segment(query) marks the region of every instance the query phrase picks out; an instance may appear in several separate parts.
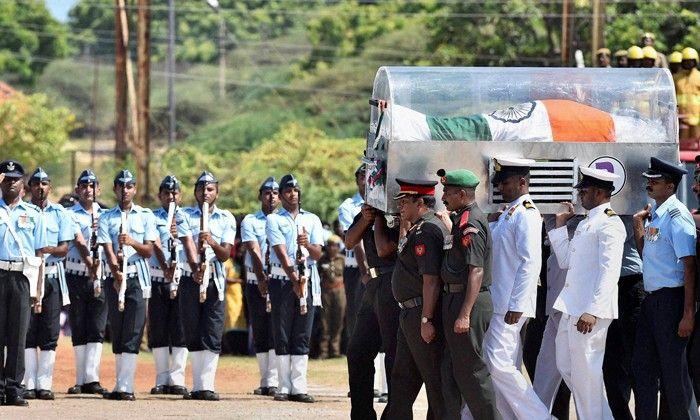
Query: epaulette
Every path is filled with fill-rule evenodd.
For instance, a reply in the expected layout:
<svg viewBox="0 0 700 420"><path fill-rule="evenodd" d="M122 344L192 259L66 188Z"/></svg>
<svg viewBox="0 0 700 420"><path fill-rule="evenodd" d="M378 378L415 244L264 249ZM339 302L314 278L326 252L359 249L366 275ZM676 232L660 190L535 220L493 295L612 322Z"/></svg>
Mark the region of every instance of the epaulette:
<svg viewBox="0 0 700 420"><path fill-rule="evenodd" d="M524 200L522 204L527 209L535 209L535 206L528 200Z"/></svg>
<svg viewBox="0 0 700 420"><path fill-rule="evenodd" d="M674 218L681 215L681 213L679 209L678 208L674 208L669 210L669 215L670 213L671 218Z"/></svg>
<svg viewBox="0 0 700 420"><path fill-rule="evenodd" d="M612 209L608 208L605 210L605 214L610 217L612 217L618 215Z"/></svg>

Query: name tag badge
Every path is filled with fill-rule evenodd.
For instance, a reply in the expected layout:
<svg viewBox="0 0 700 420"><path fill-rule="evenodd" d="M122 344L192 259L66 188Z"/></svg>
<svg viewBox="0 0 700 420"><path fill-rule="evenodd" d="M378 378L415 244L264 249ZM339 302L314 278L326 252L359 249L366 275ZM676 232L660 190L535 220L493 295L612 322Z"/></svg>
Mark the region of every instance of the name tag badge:
<svg viewBox="0 0 700 420"><path fill-rule="evenodd" d="M645 230L645 234L644 236L646 241L653 242L657 241L660 236L660 229L656 227L646 227Z"/></svg>
<svg viewBox="0 0 700 420"><path fill-rule="evenodd" d="M450 234L445 236L444 241L443 250L448 250L452 248L453 244L453 235Z"/></svg>
<svg viewBox="0 0 700 420"><path fill-rule="evenodd" d="M28 215L24 214L19 216L17 224L19 228L24 229L30 229L34 227L33 221Z"/></svg>

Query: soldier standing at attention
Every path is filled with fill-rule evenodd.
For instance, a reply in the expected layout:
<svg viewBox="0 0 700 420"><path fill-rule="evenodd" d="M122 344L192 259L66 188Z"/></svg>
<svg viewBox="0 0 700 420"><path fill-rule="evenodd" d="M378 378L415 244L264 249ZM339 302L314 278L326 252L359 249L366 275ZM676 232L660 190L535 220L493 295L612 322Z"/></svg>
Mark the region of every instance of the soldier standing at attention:
<svg viewBox="0 0 700 420"><path fill-rule="evenodd" d="M5 357L0 357L0 404L11 406L28 406L27 401L23 398L21 384L24 374L24 351L32 304L36 304L39 300L36 294L40 262L32 261L33 267L24 267L30 257L44 258L42 249L48 245L43 218L39 209L35 206L22 200L25 172L21 164L13 160L0 162L0 189L2 196L0 203L0 305L3 309L0 313L0 352L4 351ZM37 268L33 273L31 268Z"/></svg>
<svg viewBox="0 0 700 420"><path fill-rule="evenodd" d="M181 202L181 190L180 183L173 175L168 175L161 181L158 196L162 206L154 211L155 221L160 241L155 243L154 254L150 259L152 288L148 308L148 343L154 356L156 371L156 384L150 393L156 395L163 394L184 395L188 392L185 386L185 370L188 354L180 315L178 289L183 263L178 257L184 246L193 247L189 220L179 206ZM168 218L171 204L176 205L170 222Z"/></svg>
<svg viewBox="0 0 700 420"><path fill-rule="evenodd" d="M269 276L270 249L265 233L267 215L273 213L279 203L279 186L273 177L268 177L259 188L258 198L261 207L258 212L248 215L241 221L241 240L247 251L245 259L246 275L246 285L245 289L249 318L252 325L253 335L253 342L261 378L260 387L254 390L254 395L266 395L273 396L277 393L278 382L277 361L274 347L273 332L271 321L271 303L268 292ZM268 313L268 302L270 307Z"/></svg>
<svg viewBox="0 0 700 420"><path fill-rule="evenodd" d="M196 251L194 252L184 249L190 270L185 270L181 279L179 289L180 312L188 350L192 359L193 388L191 392L184 394L183 398L196 400L219 401L219 396L215 391L215 379L224 328L224 295L226 278L223 264L230 257L231 249L235 243L236 221L231 213L216 206L219 191L218 180L209 172L204 171L195 183L194 195L198 206L183 209L188 216ZM207 203L208 211L208 226L201 230L203 203Z"/></svg>
<svg viewBox="0 0 700 420"><path fill-rule="evenodd" d="M41 168L37 168L31 176L28 183L31 194L31 201L41 212L46 230L47 247L42 250L45 256L43 295L40 313L32 312L26 339L24 384L26 389L24 399L54 400L54 395L52 391L53 374L56 356L56 349L60 331L60 314L62 306L70 304L65 276L64 259L68 250L68 244L76 237L76 228L69 213L63 206L49 201L48 197L52 190L52 184L49 175Z"/></svg>
<svg viewBox="0 0 700 420"><path fill-rule="evenodd" d="M308 393L307 376L309 344L314 315L314 306L320 306L321 302L320 280L316 265L322 254L323 228L319 217L301 208L301 189L294 175L288 174L281 178L279 189L282 209L267 216L266 233L271 252L271 280L269 290L272 301L272 320L274 328L275 351L277 356L279 377L279 388L275 397L276 401L291 401L312 403L316 400Z"/></svg>
<svg viewBox="0 0 700 420"><path fill-rule="evenodd" d="M70 300L69 313L69 321L75 361L76 377L76 384L67 390L67 394L103 394L106 390L100 384L99 374L104 336L107 319L107 309L104 286L103 253L97 242L97 229L99 218L103 212L96 200L101 191L98 179L92 170L87 169L80 174L76 183L75 192L78 196L78 202L69 209L80 235L70 245L66 262L66 275Z"/></svg>
<svg viewBox="0 0 700 420"><path fill-rule="evenodd" d="M660 383L673 419L698 419L698 412L689 375L686 354L687 341L693 331L695 314L696 238L695 224L691 214L675 194L683 176L687 171L673 164L651 157L649 169L642 174L647 180L647 194L656 202L634 215L634 229L637 248L642 254L644 289L648 294L642 302L637 328L632 365L635 384L635 417L641 420L657 418L657 401Z"/></svg>
<svg viewBox="0 0 700 420"><path fill-rule="evenodd" d="M436 181L408 180L396 178L401 190L394 196L407 234L398 243L398 260L391 281L394 296L401 309L399 318L400 328L397 338L396 356L391 376L392 391L385 412L388 419L412 419L412 407L421 387L425 382L429 406L429 415L441 420L445 415L445 405L441 388L441 366L444 348L440 304L440 273L443 253L444 237L449 234L443 223L434 213Z"/></svg>
<svg viewBox="0 0 700 420"><path fill-rule="evenodd" d="M122 170L115 177L113 187L118 204L100 217L98 232L98 242L103 246L110 273L105 284L108 307L108 313L112 343L112 350L115 355L117 380L113 391L104 393L105 399L134 401L134 377L145 323L147 300L150 296L150 277L148 267L148 260L153 252L153 243L158 237L152 210L136 205L133 201L136 194L136 180L129 170ZM123 297L120 292L122 282L126 282L126 287Z"/></svg>
<svg viewBox="0 0 700 420"><path fill-rule="evenodd" d="M480 181L473 172L462 169L447 171L441 169L437 173L444 188L442 199L448 211L452 212L451 225L451 240L442 262L441 275L443 283L442 316L447 349L446 357L451 357L452 374L462 396L474 419L498 419L490 374L483 357L483 341L493 313L493 306L489 289L491 278L492 241L486 215L478 207L475 200L475 190ZM443 381L443 388L447 385L448 381Z"/></svg>
<svg viewBox="0 0 700 420"><path fill-rule="evenodd" d="M492 182L497 187L507 205L506 209L490 227L493 240L493 282L490 288L493 299L493 314L484 342L484 354L493 381L496 405L504 419L550 418L549 410L539 398L521 372L518 353L522 346L521 331L528 319L535 316L537 293L537 285L541 268L542 246L542 216L529 195L529 170L534 161L529 159L507 159L497 158L495 164L495 175Z"/></svg>

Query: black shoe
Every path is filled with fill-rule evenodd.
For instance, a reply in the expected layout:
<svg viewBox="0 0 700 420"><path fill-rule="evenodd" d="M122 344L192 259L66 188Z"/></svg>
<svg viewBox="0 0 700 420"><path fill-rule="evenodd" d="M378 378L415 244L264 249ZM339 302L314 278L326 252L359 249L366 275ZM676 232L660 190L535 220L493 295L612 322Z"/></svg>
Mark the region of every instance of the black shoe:
<svg viewBox="0 0 700 420"><path fill-rule="evenodd" d="M99 394L101 395L108 391L104 388L104 386L103 388L99 382L91 382L81 386L81 392L87 394ZM70 394L70 389L69 392Z"/></svg>
<svg viewBox="0 0 700 420"><path fill-rule="evenodd" d="M3 405L8 406L28 406L28 402L21 396L17 395L13 396L6 396L5 400L3 404Z"/></svg>
<svg viewBox="0 0 700 420"><path fill-rule="evenodd" d="M33 390L25 390L22 395L23 398L27 400L32 400L37 398L36 391L36 390L31 389Z"/></svg>
<svg viewBox="0 0 700 420"><path fill-rule="evenodd" d="M185 396L188 392L188 391L186 387L177 385L173 385L168 387L168 394L173 395L180 395Z"/></svg>
<svg viewBox="0 0 700 420"><path fill-rule="evenodd" d="M267 387L260 387L256 389L253 392L254 395L268 395L269 393L269 388Z"/></svg>
<svg viewBox="0 0 700 420"><path fill-rule="evenodd" d="M192 400L202 400L202 392L204 391L192 391L188 393L184 395L183 394L183 399Z"/></svg>
<svg viewBox="0 0 700 420"><path fill-rule="evenodd" d="M278 390L278 388L273 386L274 387L268 387L268 393L263 395L271 396L275 396Z"/></svg>
<svg viewBox="0 0 700 420"><path fill-rule="evenodd" d="M50 390L37 390L36 393L36 398L42 400L54 400L55 398L54 393Z"/></svg>
<svg viewBox="0 0 700 420"><path fill-rule="evenodd" d="M168 393L168 386L166 385L157 385L150 390L150 394L155 395L163 395Z"/></svg>
<svg viewBox="0 0 700 420"><path fill-rule="evenodd" d="M135 397L134 393L120 392L120 397L119 399L123 401L135 401Z"/></svg>
<svg viewBox="0 0 700 420"><path fill-rule="evenodd" d="M113 400L120 400L122 395L121 396L122 393L115 391L113 392L106 392L102 394L102 395L104 399Z"/></svg>
<svg viewBox="0 0 700 420"><path fill-rule="evenodd" d="M293 394L288 397L290 401L306 403L314 403L315 401L314 397L310 395L306 394Z"/></svg>
<svg viewBox="0 0 700 420"><path fill-rule="evenodd" d="M199 398L200 400L211 401L219 401L220 399L219 395L213 391L208 390L204 390L199 392Z"/></svg>
<svg viewBox="0 0 700 420"><path fill-rule="evenodd" d="M277 401L289 401L289 394L283 393L276 393L274 397L274 400Z"/></svg>
<svg viewBox="0 0 700 420"><path fill-rule="evenodd" d="M188 393L183 394L183 399L186 400L190 400L195 399L192 394L195 392L186 392Z"/></svg>
<svg viewBox="0 0 700 420"><path fill-rule="evenodd" d="M81 394L82 392L82 386L77 384L71 387L67 390L67 394L72 395Z"/></svg>

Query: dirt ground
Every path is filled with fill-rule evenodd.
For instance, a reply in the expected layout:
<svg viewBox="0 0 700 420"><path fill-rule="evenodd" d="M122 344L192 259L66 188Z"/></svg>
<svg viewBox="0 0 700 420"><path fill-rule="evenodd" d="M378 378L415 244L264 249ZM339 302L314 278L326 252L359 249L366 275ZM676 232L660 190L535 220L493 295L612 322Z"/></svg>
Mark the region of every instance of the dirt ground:
<svg viewBox="0 0 700 420"><path fill-rule="evenodd" d="M68 338L62 337L59 343L54 379L55 401L30 401L30 407L0 407L0 419L62 419L66 418L77 419L100 418L104 419L169 418L254 419L287 419L301 416L328 419L348 419L350 411L350 402L347 396L347 368L345 358L322 361L311 360L309 364L309 381L310 393L316 397L318 403L312 404L273 401L271 397L254 396L251 391L258 386L257 362L254 357L225 356L220 359L216 380L216 389L222 398L219 402L186 401L174 396L151 396L149 392L155 381L155 371L151 353L139 354L137 373L135 380L137 401L133 402L104 401L100 396L86 395L66 395L66 390L73 385L75 376L72 347ZM110 390L115 383L114 360L110 347L107 343L104 348L101 370L101 384ZM427 407L425 396L421 395L414 406L415 418L424 418ZM385 404L375 404L375 409L380 416ZM188 365L187 374L187 387L191 386L191 373Z"/></svg>

